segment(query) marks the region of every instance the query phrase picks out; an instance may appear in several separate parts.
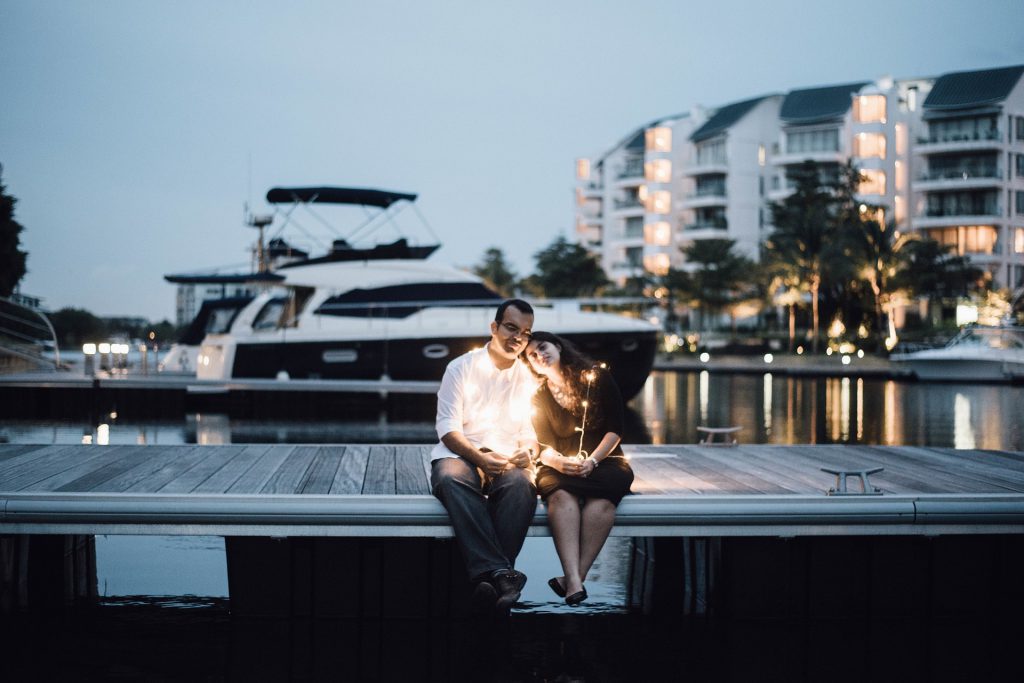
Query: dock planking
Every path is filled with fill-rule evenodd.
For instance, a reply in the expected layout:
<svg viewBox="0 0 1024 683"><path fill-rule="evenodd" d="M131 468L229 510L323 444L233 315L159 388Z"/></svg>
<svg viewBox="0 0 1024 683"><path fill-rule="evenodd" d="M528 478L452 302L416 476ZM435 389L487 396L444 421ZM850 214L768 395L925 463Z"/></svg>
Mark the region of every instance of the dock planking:
<svg viewBox="0 0 1024 683"><path fill-rule="evenodd" d="M359 533L361 509L353 500L366 498L367 520L391 496L397 511L383 514L412 519L400 534L415 535L413 528L423 524L424 534L444 534L444 510L430 495L430 445L356 444L253 444L237 445L0 446L0 533L13 527L20 501L31 500L33 516L52 503L55 510L79 500L100 506L93 519L103 519L103 503L113 504L124 525L116 533L196 533L197 525L177 518L179 508L197 509L195 520L235 505L225 519L268 512L285 525L289 501L302 501L297 519L317 519L314 525L301 521L285 533ZM837 534L859 523L858 533L869 533L877 510L890 515L894 525L916 516L923 500L972 498L996 505L972 517L972 524L998 524L1024 533L1024 453L918 447L821 445L742 445L729 449L687 445L635 445L623 447L636 474L633 494L620 509L619 523L651 531L650 511L665 501L656 514L668 513L706 534L715 528L700 521L705 510L714 517L716 505L741 507L724 514L776 520L792 514L792 527L771 527L782 534L805 531L809 522ZM885 469L870 479L885 495L858 499L826 496L835 479L821 467L850 470ZM174 523L124 522L136 508L143 519L157 519L151 515L171 515ZM346 521L342 531L329 525L336 505L345 508ZM823 522L818 510L839 515L840 523ZM941 518L959 525L956 511ZM544 529L543 511L534 523ZM857 506L872 507L867 518ZM226 522L217 528L241 529Z"/></svg>
<svg viewBox="0 0 1024 683"><path fill-rule="evenodd" d="M378 495L429 494L429 445L358 444L354 445L119 445L111 446L67 445L27 447L0 444L0 492L132 492L262 494L357 494ZM887 483L886 492L905 494L1024 494L1024 457L1014 452L890 446L743 445L725 450L691 445L639 445L624 447L637 477L633 492L648 495L738 495L765 496L822 494L832 484L833 476L821 471L822 467L852 470L885 467L871 479Z"/></svg>

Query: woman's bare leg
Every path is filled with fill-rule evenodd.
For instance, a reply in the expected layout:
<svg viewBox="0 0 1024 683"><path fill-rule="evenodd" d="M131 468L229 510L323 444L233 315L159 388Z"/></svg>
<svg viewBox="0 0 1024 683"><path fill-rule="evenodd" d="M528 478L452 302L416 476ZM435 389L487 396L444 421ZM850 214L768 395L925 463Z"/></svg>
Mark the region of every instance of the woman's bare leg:
<svg viewBox="0 0 1024 683"><path fill-rule="evenodd" d="M564 573L563 583L567 596L582 590L582 577L580 571L581 508L577 497L563 490L557 490L549 496L547 502L548 520L554 542Z"/></svg>
<svg viewBox="0 0 1024 683"><path fill-rule="evenodd" d="M586 500L581 512L581 524L579 562L578 566L581 583L584 581L597 556L605 543L613 526L616 513L616 507L610 500L595 498Z"/></svg>

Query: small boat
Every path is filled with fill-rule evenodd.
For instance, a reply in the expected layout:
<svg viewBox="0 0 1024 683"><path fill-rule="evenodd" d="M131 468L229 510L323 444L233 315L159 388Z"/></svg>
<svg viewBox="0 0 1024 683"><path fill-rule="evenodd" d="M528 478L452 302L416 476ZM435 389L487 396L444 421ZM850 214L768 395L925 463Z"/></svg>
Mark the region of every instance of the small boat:
<svg viewBox="0 0 1024 683"><path fill-rule="evenodd" d="M891 361L907 367L921 380L942 381L1007 381L1024 380L1024 327L1009 325L992 327L971 326L964 329L944 347L891 355Z"/></svg>
<svg viewBox="0 0 1024 683"><path fill-rule="evenodd" d="M251 275L264 290L252 297L238 297L205 302L192 325L164 363L165 369L192 370L200 380L229 380L238 378L398 380L440 380L449 360L485 343L496 307L502 299L477 276L427 259L440 245L413 246L403 237L391 243L356 248L346 239L335 239L328 253L314 258L296 258ZM576 302L535 302L535 327L565 336L598 361L606 362L627 400L639 392L651 371L660 331L648 321L610 313L583 311ZM417 195L355 188L320 187L316 188L274 188L267 193L268 203L351 204L387 209L397 202L412 202ZM214 282L211 277L235 278L244 276L165 275L172 282Z"/></svg>

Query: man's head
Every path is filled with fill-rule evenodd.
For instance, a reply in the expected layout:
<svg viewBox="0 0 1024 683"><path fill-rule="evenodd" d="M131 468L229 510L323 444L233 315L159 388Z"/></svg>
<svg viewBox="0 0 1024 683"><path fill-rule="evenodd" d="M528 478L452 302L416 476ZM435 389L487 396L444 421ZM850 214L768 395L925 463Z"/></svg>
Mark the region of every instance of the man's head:
<svg viewBox="0 0 1024 683"><path fill-rule="evenodd" d="M510 363L515 360L529 342L534 319L534 313L532 307L526 302L519 299L511 299L503 302L497 309L494 321L491 322L491 337L490 350L493 355Z"/></svg>

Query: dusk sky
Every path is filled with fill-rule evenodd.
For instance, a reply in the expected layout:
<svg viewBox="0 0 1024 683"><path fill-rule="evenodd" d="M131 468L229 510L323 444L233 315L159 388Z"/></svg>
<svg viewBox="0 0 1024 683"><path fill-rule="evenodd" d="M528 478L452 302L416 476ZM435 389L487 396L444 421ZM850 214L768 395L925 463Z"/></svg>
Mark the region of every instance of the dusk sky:
<svg viewBox="0 0 1024 683"><path fill-rule="evenodd" d="M175 289L162 274L246 264L256 232L243 225L243 203L266 214L265 191L276 185L343 185L420 193L418 206L444 245L433 259L469 267L491 246L502 247L522 276L532 271L532 255L559 234L573 237L574 159L600 155L633 129L660 116L802 87L893 77L931 76L950 71L1024 64L1024 2L1017 0L806 2L559 1L283 2L0 0L0 162L29 256L22 292L43 297L46 308L79 307L101 314L173 319ZM398 219L412 241L429 241L430 235L408 211ZM343 232L361 219L326 206L320 214ZM297 232L291 241L310 247L304 234Z"/></svg>

